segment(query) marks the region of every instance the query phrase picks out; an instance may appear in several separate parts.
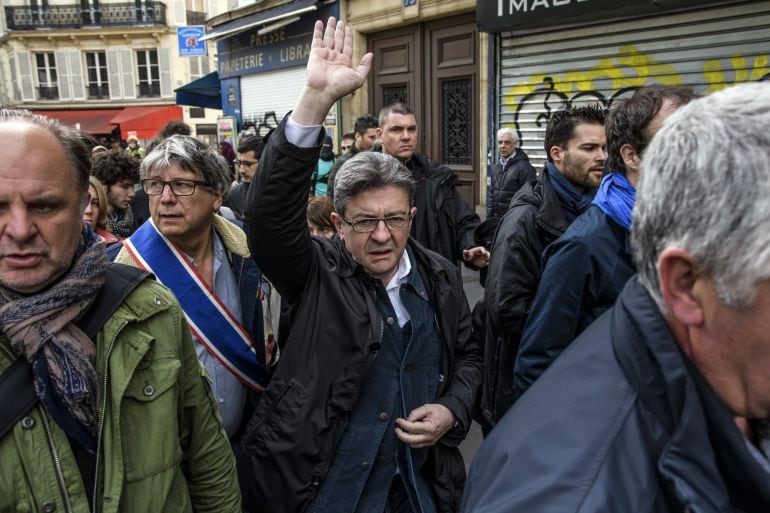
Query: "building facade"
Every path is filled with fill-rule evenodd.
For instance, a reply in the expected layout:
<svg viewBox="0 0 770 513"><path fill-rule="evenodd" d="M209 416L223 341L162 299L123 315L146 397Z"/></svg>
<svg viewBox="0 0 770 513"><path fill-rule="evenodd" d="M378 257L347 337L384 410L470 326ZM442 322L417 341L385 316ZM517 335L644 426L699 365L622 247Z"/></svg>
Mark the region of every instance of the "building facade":
<svg viewBox="0 0 770 513"><path fill-rule="evenodd" d="M130 134L149 141L168 120L179 119L188 122L199 137L215 141L217 110L176 106L174 90L214 69L213 47L206 56L180 57L177 28L189 25L203 25L206 18L226 8L226 0L171 0L167 3L154 0L113 1L108 0L7 0L3 2L0 42L0 101L5 105L38 111L79 127L101 141L124 139Z"/></svg>

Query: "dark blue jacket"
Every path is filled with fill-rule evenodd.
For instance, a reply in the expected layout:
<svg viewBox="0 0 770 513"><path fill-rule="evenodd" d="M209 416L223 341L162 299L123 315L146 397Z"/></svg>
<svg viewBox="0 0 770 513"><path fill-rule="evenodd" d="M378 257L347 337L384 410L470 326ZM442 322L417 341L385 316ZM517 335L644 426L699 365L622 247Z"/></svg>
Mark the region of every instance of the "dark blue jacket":
<svg viewBox="0 0 770 513"><path fill-rule="evenodd" d="M576 337L604 312L612 306L626 282L635 272L631 259L628 232L608 217L599 207L592 205L570 225L563 235L547 248L543 256L543 274L523 332L514 368L514 387L518 393L523 393Z"/></svg>
<svg viewBox="0 0 770 513"><path fill-rule="evenodd" d="M494 217L502 217L507 212L510 203L515 194L528 182L537 178L536 171L530 163L528 156L522 149L517 148L515 154L508 159L504 168L499 162L490 167L490 182L487 192L487 218Z"/></svg>
<svg viewBox="0 0 770 513"><path fill-rule="evenodd" d="M681 352L653 299L634 277L624 289L615 307L590 326L513 406L482 445L472 465L461 511L479 513L525 512L722 513L732 512L757 513L770 511L770 477L751 454L729 411L717 398L700 375Z"/></svg>

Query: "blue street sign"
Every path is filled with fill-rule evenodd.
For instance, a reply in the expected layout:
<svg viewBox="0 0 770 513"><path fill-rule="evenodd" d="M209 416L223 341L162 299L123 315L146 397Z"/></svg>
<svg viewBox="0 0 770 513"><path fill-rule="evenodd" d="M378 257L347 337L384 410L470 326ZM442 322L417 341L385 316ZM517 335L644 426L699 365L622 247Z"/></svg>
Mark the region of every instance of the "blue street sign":
<svg viewBox="0 0 770 513"><path fill-rule="evenodd" d="M203 56L207 56L207 46L206 41L199 40L205 35L205 27L201 25L199 26L177 27L178 44L180 57Z"/></svg>

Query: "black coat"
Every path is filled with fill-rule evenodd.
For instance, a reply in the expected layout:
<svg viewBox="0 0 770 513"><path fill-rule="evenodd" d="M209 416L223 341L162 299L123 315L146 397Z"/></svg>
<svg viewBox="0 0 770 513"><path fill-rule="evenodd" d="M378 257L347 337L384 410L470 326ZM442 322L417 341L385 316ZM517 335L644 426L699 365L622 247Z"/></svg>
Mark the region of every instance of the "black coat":
<svg viewBox="0 0 770 513"><path fill-rule="evenodd" d="M474 231L480 223L479 217L464 201L455 188L457 178L454 172L421 154L415 154L405 165L412 172L417 184L415 195L415 203L417 210L412 226L411 236L425 247L441 255L451 262L463 261L462 251L475 247Z"/></svg>
<svg viewBox="0 0 770 513"><path fill-rule="evenodd" d="M283 299L295 307L290 334L273 378L248 428L239 455L239 465L250 473L240 481L246 504L254 504L259 512L302 513L319 492L366 376L380 348L383 321L374 299L374 280L355 263L339 238L327 239L310 237L305 221L309 179L323 139L320 135L315 148L298 148L286 141L283 123L273 133L262 156L256 182L249 191L248 210L252 221L247 230L252 254ZM442 337L441 381L436 400L452 411L459 423L434 446L424 470L427 481L433 484L439 512L457 511L465 476L464 465L457 446L470 428L473 400L480 381L481 351L472 335L470 314L461 281L453 265L410 240L417 268L427 285Z"/></svg>
<svg viewBox="0 0 770 513"><path fill-rule="evenodd" d="M504 167L499 163L492 165L490 171L490 185L487 198L487 217L501 217L505 214L514 195L527 183L537 177L535 170L529 161L528 156L520 147L513 156L509 158Z"/></svg>
<svg viewBox="0 0 770 513"><path fill-rule="evenodd" d="M499 420L515 399L513 385L513 367L520 340L541 277L541 259L545 247L555 240L565 231L569 224L563 213L559 197L551 185L546 169L539 178L525 185L515 196L508 211L499 224L492 246L484 297L486 313L483 385L481 399L481 413L487 425L491 426Z"/></svg>
<svg viewBox="0 0 770 513"><path fill-rule="evenodd" d="M682 353L652 298L635 277L630 280L613 308L588 328L514 405L488 437L476 455L466 487L462 511L478 513L551 512L729 513L765 513L770 511L770 477L749 451L729 412Z"/></svg>

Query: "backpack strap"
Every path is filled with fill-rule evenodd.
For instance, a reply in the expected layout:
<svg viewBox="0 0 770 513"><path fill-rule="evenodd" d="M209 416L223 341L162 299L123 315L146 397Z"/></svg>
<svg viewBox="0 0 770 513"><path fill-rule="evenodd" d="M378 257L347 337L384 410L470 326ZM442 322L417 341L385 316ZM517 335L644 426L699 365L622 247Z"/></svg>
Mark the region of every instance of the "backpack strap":
<svg viewBox="0 0 770 513"><path fill-rule="evenodd" d="M110 263L105 272L105 283L101 288L91 306L75 324L94 341L100 329L135 288L144 280L152 277L151 273L137 268L121 264ZM20 357L0 375L0 438L6 435L20 419L30 411L39 401L34 388L34 378L31 366L25 357Z"/></svg>

